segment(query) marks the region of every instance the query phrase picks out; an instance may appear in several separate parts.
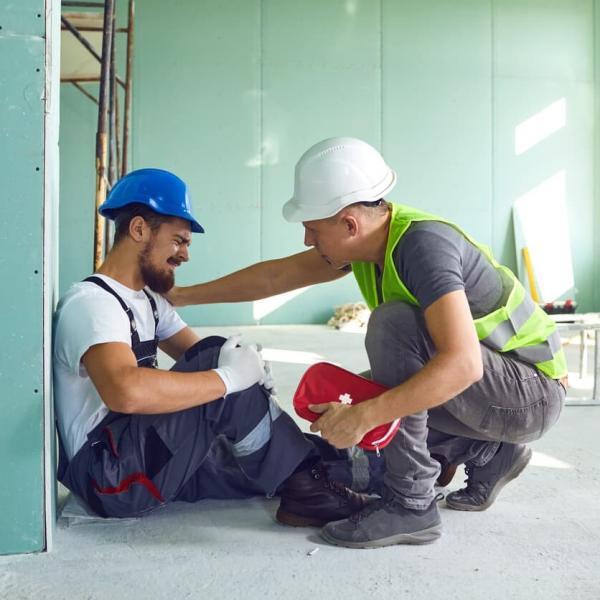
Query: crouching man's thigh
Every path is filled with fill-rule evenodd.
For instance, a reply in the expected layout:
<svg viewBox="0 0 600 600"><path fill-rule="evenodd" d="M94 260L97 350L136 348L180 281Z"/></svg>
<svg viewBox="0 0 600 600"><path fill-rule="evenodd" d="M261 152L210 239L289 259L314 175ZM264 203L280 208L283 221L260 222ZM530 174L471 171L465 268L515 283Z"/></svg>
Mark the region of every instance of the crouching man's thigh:
<svg viewBox="0 0 600 600"><path fill-rule="evenodd" d="M460 395L446 403L444 407L451 415L471 429L479 433L482 439L494 440L515 443L526 443L538 439L556 423L564 406L565 390L559 382L546 376L533 366L481 345L484 373L482 379L471 386Z"/></svg>

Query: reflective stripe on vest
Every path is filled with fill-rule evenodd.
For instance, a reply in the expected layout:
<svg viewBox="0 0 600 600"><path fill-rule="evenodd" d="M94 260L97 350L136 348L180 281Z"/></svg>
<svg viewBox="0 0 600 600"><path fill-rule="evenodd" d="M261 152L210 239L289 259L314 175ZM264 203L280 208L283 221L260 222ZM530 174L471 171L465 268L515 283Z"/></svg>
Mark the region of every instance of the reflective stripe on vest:
<svg viewBox="0 0 600 600"><path fill-rule="evenodd" d="M554 356L563 349L558 331L554 330L546 339L536 344L523 346L508 343L513 339L517 338L519 332L530 318L534 316L537 306L520 285L522 291L521 302L508 314L506 319L502 321L487 335L478 335L481 342L494 349L501 351L511 351L526 362L535 364L553 360ZM475 322L477 330L477 319Z"/></svg>
<svg viewBox="0 0 600 600"><path fill-rule="evenodd" d="M393 204L383 273L381 279L381 294L384 302L398 300L418 306L418 302L402 281L396 269L393 258L393 252L401 238L414 221L439 221L453 227L481 252L501 276L505 299L503 305L488 314L473 320L480 342L493 349L503 352L510 352L518 358L536 366L540 371L557 380L567 374L566 360L555 324L545 312L531 299L518 279L508 268L497 263L488 247L478 243L456 225L444 219L407 206ZM370 308L374 309L380 302L378 295L374 263L357 262L352 265L354 274L365 300Z"/></svg>

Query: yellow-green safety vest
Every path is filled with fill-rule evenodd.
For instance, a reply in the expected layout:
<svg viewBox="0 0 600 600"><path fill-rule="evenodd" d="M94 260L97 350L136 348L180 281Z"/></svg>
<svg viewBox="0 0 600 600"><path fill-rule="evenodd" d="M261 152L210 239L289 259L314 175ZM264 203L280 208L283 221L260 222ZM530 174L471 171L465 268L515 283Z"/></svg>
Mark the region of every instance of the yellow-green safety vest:
<svg viewBox="0 0 600 600"><path fill-rule="evenodd" d="M386 249L384 267L381 279L382 302L400 301L419 306L418 301L402 282L393 259L393 252L402 237L412 223L419 221L439 221L452 226L472 244L479 249L500 275L503 286L503 306L473 321L480 342L493 349L502 352L512 352L516 357L536 366L539 370L555 380L567 375L566 359L555 323L530 297L520 282L511 270L496 261L488 247L475 241L458 226L444 219L408 206L392 204L392 212ZM352 269L366 303L372 311L380 303L377 287L377 277L374 263L364 262L352 262Z"/></svg>

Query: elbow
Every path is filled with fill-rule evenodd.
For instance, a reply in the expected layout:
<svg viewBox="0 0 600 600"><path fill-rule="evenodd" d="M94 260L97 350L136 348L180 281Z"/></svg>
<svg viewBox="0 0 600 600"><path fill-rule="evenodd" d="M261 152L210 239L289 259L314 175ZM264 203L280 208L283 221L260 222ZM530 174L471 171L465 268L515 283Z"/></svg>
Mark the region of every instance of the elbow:
<svg viewBox="0 0 600 600"><path fill-rule="evenodd" d="M103 401L111 411L123 414L134 414L140 412L140 407L143 401L143 394L139 393L128 377L122 377L107 388L101 395Z"/></svg>
<svg viewBox="0 0 600 600"><path fill-rule="evenodd" d="M107 407L113 412L124 414L133 414L137 412L136 407L137 403L135 397L131 394L124 394L124 393L116 391L107 394L102 398Z"/></svg>
<svg viewBox="0 0 600 600"><path fill-rule="evenodd" d="M116 407L110 409L114 412L118 412L122 414L134 414L139 413L138 404L134 398L129 397L125 397L120 399L117 403Z"/></svg>
<svg viewBox="0 0 600 600"><path fill-rule="evenodd" d="M449 364L453 365L450 368L453 373L452 382L453 380L454 393L457 394L465 390L482 379L484 373L483 368L483 364L480 352L474 353L468 353L462 352L454 355Z"/></svg>
<svg viewBox="0 0 600 600"><path fill-rule="evenodd" d="M482 379L484 374L483 365L480 353L477 356L470 360L464 361L463 366L465 379L467 384L466 387L469 387Z"/></svg>

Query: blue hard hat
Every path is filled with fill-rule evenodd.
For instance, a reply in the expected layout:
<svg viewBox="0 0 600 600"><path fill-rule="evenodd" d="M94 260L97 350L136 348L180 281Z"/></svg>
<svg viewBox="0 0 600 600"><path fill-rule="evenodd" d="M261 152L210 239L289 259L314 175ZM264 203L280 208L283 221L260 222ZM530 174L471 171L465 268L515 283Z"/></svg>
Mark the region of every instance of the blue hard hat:
<svg viewBox="0 0 600 600"><path fill-rule="evenodd" d="M153 168L146 168L133 171L122 178L114 185L106 199L99 208L99 213L106 218L114 219L118 210L130 204L137 203L145 205L159 214L181 218L190 222L192 232L203 233L205 229L196 221L191 212L190 199L188 195L186 184L178 177L169 171Z"/></svg>

